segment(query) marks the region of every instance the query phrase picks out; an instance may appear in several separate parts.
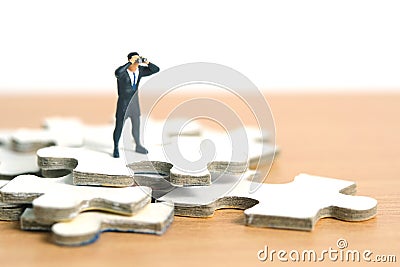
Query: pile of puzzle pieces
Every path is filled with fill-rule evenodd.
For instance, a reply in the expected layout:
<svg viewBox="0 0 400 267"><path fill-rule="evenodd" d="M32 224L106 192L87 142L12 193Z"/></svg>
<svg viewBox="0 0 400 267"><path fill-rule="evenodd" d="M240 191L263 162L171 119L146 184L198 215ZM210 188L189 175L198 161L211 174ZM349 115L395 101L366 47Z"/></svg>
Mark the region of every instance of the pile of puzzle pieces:
<svg viewBox="0 0 400 267"><path fill-rule="evenodd" d="M347 221L360 221L370 219L376 215L377 201L370 197L353 196L357 185L353 182L304 174L297 175L292 183L284 184L267 184L254 182L263 180L254 178L260 175L249 167L258 163L269 164L276 151L276 147L254 128L245 128L249 143L245 151L236 152L237 157L232 160L232 152L227 148L232 147L223 134L203 129L200 124L192 123L183 129L173 126L182 124L178 121L170 123L167 129L164 122L148 121L144 136L148 137L149 155L135 153L132 139L132 150L121 147L124 151L126 160L111 158L113 125L86 126L77 119L52 118L45 120L43 129L29 129L7 130L0 132L0 179L0 216L0 220L20 220L22 230L51 230L54 242L63 245L81 245L94 242L102 231L113 231L164 234L175 216L206 217L212 216L215 210L225 208L244 209L245 225L311 231L320 218L331 217ZM216 158L207 158L199 165L196 161L197 151L205 138L213 141ZM180 167L164 153L164 149L178 145L183 155L196 164ZM206 155L207 147L201 152ZM249 189L258 188L255 192Z"/></svg>

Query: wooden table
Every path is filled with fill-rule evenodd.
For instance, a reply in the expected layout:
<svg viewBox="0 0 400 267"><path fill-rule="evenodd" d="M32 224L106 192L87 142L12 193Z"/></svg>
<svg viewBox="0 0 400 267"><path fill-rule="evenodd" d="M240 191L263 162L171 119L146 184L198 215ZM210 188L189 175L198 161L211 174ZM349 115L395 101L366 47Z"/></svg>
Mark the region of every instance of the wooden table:
<svg viewBox="0 0 400 267"><path fill-rule="evenodd" d="M281 94L265 95L271 106L275 118L277 138L277 143L281 148L281 153L276 160L267 179L270 183L290 182L296 174L301 172L357 181L359 194L374 197L379 201L377 217L364 222L352 223L327 218L319 221L314 231L310 232L256 228L244 226L244 216L241 210L219 210L212 218L202 219L175 217L175 221L165 235L159 236L141 234L103 233L97 243L80 248L60 247L50 243L48 233L27 232L19 231L17 222L0 222L0 262L1 266L155 266L269 266L271 261L261 262L257 259L257 252L267 245L270 250L296 250L313 249L318 252L330 247L337 248L336 243L339 238L347 239L349 249L362 251L369 248L376 255L395 255L400 262L400 122L400 94L326 94L322 95L308 94L301 95ZM61 115L78 116L88 123L106 123L114 112L116 99L115 95L85 96L2 96L0 98L0 128L27 127L38 127L45 116ZM342 264L325 260L324 264ZM178 97L173 100L178 103L182 100ZM273 264L280 264L279 260L275 259Z"/></svg>

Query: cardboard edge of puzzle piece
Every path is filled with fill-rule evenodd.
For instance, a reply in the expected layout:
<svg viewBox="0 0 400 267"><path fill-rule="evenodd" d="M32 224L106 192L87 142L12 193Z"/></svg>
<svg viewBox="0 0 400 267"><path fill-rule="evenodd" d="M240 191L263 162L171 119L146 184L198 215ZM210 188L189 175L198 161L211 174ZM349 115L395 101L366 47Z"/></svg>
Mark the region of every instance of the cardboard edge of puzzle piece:
<svg viewBox="0 0 400 267"><path fill-rule="evenodd" d="M11 204L5 203L1 201L0 202L0 221L18 221L21 215L25 209L27 205ZM8 183L9 181L4 180L0 180L0 189ZM0 200L2 199L1 192L0 193Z"/></svg>
<svg viewBox="0 0 400 267"><path fill-rule="evenodd" d="M130 216L119 215L115 214L100 212L90 211L82 213L72 220L53 224L49 223L44 223L37 220L32 209L27 209L21 217L21 229L28 230L52 231L52 238L54 242L61 245L76 246L88 244L95 242L101 233L106 231L127 232L153 234L161 235L165 233L173 221L174 217L174 206L170 203L163 203L151 203L146 206L135 214Z"/></svg>

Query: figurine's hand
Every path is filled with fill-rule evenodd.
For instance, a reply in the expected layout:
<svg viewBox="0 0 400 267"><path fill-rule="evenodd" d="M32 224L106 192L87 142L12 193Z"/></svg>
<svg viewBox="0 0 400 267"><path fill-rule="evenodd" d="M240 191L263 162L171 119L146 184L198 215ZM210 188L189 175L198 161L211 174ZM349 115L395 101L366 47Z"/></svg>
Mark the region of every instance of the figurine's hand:
<svg viewBox="0 0 400 267"><path fill-rule="evenodd" d="M147 65L151 62L148 61L143 62Z"/></svg>
<svg viewBox="0 0 400 267"><path fill-rule="evenodd" d="M129 63L130 61L133 65L139 57L140 56L136 55L134 57L133 55L129 61Z"/></svg>

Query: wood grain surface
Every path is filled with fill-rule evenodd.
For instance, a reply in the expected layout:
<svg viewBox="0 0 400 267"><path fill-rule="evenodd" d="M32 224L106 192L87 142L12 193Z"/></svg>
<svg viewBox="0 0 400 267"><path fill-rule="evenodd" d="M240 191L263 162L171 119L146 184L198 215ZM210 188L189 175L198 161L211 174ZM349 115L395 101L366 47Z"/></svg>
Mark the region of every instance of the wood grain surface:
<svg viewBox="0 0 400 267"><path fill-rule="evenodd" d="M396 266L400 260L400 122L400 94L305 94L301 95L281 94L266 95L275 119L277 142L282 151L275 161L267 180L271 183L289 182L300 172L356 181L358 185L358 195L366 195L378 199L378 216L365 222L351 223L326 218L319 221L314 231L310 232L257 228L244 226L244 216L241 210L220 210L211 218L205 219L178 217L164 236L118 233L104 233L96 243L84 247L74 248L57 246L49 242L49 233L21 232L17 222L0 222L0 262L1 266L129 266L264 266L274 264L284 264L276 258L262 262L257 259L257 252L267 246L269 250L314 250L319 253L330 248L337 249L336 241L343 237L348 243L348 249L363 251L367 249L373 252L371 259L378 255L397 255L397 263L380 263L379 265ZM38 127L44 117L57 115L66 116L77 116L87 123L105 123L111 121L115 109L116 97L112 94L96 96L42 96L36 95L0 96L0 128ZM232 96L216 96L235 107L240 105ZM187 97L179 96L168 101L169 107L178 104ZM343 265L347 262L334 262L327 259L318 265ZM303 262L296 264L307 265L311 263ZM164 107L160 106L160 117ZM290 198L286 201L296 201Z"/></svg>

